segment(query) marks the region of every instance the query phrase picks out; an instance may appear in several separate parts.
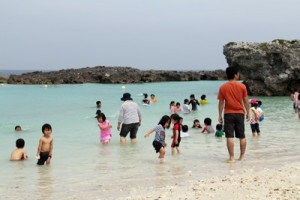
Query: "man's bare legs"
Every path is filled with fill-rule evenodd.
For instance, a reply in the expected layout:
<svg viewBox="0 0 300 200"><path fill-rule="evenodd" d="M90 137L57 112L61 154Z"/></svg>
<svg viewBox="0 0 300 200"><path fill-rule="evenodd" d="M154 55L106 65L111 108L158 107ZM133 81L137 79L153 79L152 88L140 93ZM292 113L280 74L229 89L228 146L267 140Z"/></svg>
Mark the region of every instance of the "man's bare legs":
<svg viewBox="0 0 300 200"><path fill-rule="evenodd" d="M131 140L131 144L136 144L137 142L136 138L132 139Z"/></svg>
<svg viewBox="0 0 300 200"><path fill-rule="evenodd" d="M233 162L235 161L234 156L234 138L227 138L227 147L229 155L228 163L229 162ZM241 140L240 138L240 156L238 160L243 161L245 156L246 144L246 138L242 138Z"/></svg>
<svg viewBox="0 0 300 200"><path fill-rule="evenodd" d="M126 138L121 136L120 137L120 143L122 144L126 144Z"/></svg>
<svg viewBox="0 0 300 200"><path fill-rule="evenodd" d="M246 138L242 138L241 140L240 138L240 156L238 160L243 161L245 156L246 144Z"/></svg>
<svg viewBox="0 0 300 200"><path fill-rule="evenodd" d="M227 138L227 147L229 155L229 159L226 161L230 162L234 162L235 161L234 156L234 138Z"/></svg>

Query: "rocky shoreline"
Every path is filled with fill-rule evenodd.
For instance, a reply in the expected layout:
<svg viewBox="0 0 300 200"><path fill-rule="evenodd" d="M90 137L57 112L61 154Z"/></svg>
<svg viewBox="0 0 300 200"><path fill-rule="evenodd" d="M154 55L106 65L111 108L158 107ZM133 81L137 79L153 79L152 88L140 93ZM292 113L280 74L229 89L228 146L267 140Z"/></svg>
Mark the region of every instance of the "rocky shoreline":
<svg viewBox="0 0 300 200"><path fill-rule="evenodd" d="M68 69L56 71L46 72L37 71L35 72L26 73L19 75L10 75L7 81L8 84L71 84L94 83L119 83L123 84L130 83L145 83L154 82L177 81L187 81L210 80L226 80L226 75L224 70L207 71L179 71L157 70L140 70L135 68L127 67L113 67L97 66L90 68L90 67L75 69Z"/></svg>
<svg viewBox="0 0 300 200"><path fill-rule="evenodd" d="M290 41L284 40L274 40L271 42L260 43L250 42L230 42L224 46L223 51L229 66L236 66L240 69L241 78L248 89L249 95L262 96L283 96L288 95L295 89L300 89L300 40L294 40ZM182 71L160 70L141 70L129 67L114 67L96 66L77 69L66 69L58 71L45 72L39 71L21 74L22 75L12 75L7 79L0 76L0 83L17 84L71 84L94 83L118 83L122 84L131 83L144 83L155 82L178 81L220 80L228 80L224 70L204 71Z"/></svg>
<svg viewBox="0 0 300 200"><path fill-rule="evenodd" d="M223 52L227 60L228 66L237 66L239 69L241 74L241 78L247 86L250 95L261 96L283 96L288 95L295 89L300 90L300 40L293 40L291 41L278 39L271 42L260 43L240 42L241 43L231 42L225 45Z"/></svg>

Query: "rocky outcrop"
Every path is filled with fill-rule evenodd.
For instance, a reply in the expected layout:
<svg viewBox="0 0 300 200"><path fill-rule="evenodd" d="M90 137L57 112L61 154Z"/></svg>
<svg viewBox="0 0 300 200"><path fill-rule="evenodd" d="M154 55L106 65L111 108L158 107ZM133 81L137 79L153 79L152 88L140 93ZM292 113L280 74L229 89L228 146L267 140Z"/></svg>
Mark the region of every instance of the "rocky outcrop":
<svg viewBox="0 0 300 200"><path fill-rule="evenodd" d="M292 89L300 89L300 41L298 40L289 41L283 40L276 40L266 43L245 43L243 42L239 43L231 42L225 45L223 51L229 65L230 66L237 66L240 70L241 78L247 86L250 95L265 96L277 96L288 95Z"/></svg>
<svg viewBox="0 0 300 200"><path fill-rule="evenodd" d="M91 83L139 83L152 82L175 81L185 81L208 80L224 80L226 77L224 70L208 71L178 71L156 70L145 70L145 71L129 67L110 67L99 66L91 68L90 67L77 69L69 69L57 71L47 72L36 71L36 72L25 73L21 75L11 75L7 82L10 84L68 84Z"/></svg>
<svg viewBox="0 0 300 200"><path fill-rule="evenodd" d="M0 77L0 83L6 83L7 81L7 79L1 76Z"/></svg>

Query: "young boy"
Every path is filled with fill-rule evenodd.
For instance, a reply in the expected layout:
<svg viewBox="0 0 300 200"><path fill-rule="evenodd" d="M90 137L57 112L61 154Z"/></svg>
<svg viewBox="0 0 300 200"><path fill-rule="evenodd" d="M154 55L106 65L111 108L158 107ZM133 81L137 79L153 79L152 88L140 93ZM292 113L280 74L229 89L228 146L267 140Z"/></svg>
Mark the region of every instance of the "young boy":
<svg viewBox="0 0 300 200"><path fill-rule="evenodd" d="M198 101L198 100L195 99L195 95L193 93L192 95L191 93L190 98L189 104L192 104L192 111L197 111L198 110L197 105L200 105Z"/></svg>
<svg viewBox="0 0 300 200"><path fill-rule="evenodd" d="M21 138L20 138L16 140L16 147L17 147L16 149L12 151L10 160L13 161L17 161L27 159L28 157L24 149L23 149L25 145L25 141Z"/></svg>
<svg viewBox="0 0 300 200"><path fill-rule="evenodd" d="M211 127L212 120L209 118L205 118L204 121L204 125L205 125L202 131L202 133L214 133L215 132L212 126Z"/></svg>
<svg viewBox="0 0 300 200"><path fill-rule="evenodd" d="M45 164L50 164L50 161L52 157L53 142L53 138L51 137L52 129L51 125L49 124L44 124L42 127L42 131L44 135L40 138L37 153L37 157L38 161L37 164L40 165L44 165L45 161L47 163Z"/></svg>

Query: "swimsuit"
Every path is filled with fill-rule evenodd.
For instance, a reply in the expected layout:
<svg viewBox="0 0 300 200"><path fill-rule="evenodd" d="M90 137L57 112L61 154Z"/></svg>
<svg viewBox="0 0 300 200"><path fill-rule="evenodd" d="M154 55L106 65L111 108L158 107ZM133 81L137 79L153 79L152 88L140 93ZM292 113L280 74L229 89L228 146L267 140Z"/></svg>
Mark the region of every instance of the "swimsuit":
<svg viewBox="0 0 300 200"><path fill-rule="evenodd" d="M44 164L50 156L51 159L53 157L49 155L51 153L49 152L40 152L40 158L37 163L39 165L44 165Z"/></svg>

